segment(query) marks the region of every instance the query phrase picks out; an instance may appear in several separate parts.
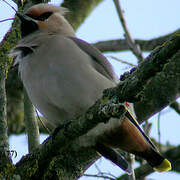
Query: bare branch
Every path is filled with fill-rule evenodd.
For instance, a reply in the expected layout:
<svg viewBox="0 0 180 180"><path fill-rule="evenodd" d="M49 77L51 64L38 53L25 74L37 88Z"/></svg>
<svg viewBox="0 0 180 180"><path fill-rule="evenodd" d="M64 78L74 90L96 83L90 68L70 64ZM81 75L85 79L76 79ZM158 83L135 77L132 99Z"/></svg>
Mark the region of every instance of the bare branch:
<svg viewBox="0 0 180 180"><path fill-rule="evenodd" d="M125 51L129 50L129 47L125 39L116 39L118 40L114 40L100 41L91 45L93 45L97 48L102 52L118 52ZM169 34L148 40L143 40L137 39L136 38L135 43L139 45L141 50L145 52L147 52L151 51L156 48L156 47L161 45L168 40L170 36L178 31L178 30Z"/></svg>
<svg viewBox="0 0 180 180"><path fill-rule="evenodd" d="M28 135L28 149L30 153L31 151L32 153L33 149L38 148L40 144L39 135L39 129L37 120L35 114L35 109L28 96L24 88L24 119L26 131Z"/></svg>
<svg viewBox="0 0 180 180"><path fill-rule="evenodd" d="M126 22L124 17L123 12L121 8L119 0L113 0L116 7L116 9L118 13L121 24L125 32L125 37L127 41L127 43L129 46L134 55L136 56L139 61L139 62L143 60L144 59L140 50L140 49L139 45L135 44L135 42L131 36L127 27Z"/></svg>
<svg viewBox="0 0 180 180"><path fill-rule="evenodd" d="M161 112L158 113L158 120L157 121L158 125L157 123L158 131L158 141L160 153L161 151L161 135L160 126L160 122Z"/></svg>
<svg viewBox="0 0 180 180"><path fill-rule="evenodd" d="M128 179L131 180L136 180L136 178L134 170L133 165L135 161L135 155L128 153L127 152L127 156L129 160L131 168L132 174L129 175Z"/></svg>
<svg viewBox="0 0 180 180"><path fill-rule="evenodd" d="M10 20L14 20L14 18L6 18L8 19L0 20L0 23L5 22Z"/></svg>
<svg viewBox="0 0 180 180"><path fill-rule="evenodd" d="M2 0L3 2L7 4L10 8L14 10L16 14L17 11L12 5L5 0Z"/></svg>
<svg viewBox="0 0 180 180"><path fill-rule="evenodd" d="M89 174L85 174L83 175L89 177L102 178L110 180L116 180L116 178L113 178L108 176L102 175L98 175L94 174L94 175Z"/></svg>
<svg viewBox="0 0 180 180"><path fill-rule="evenodd" d="M107 56L105 57L109 57L115 60L124 64L126 64L132 67L136 67L137 66L133 64L126 61L113 56Z"/></svg>

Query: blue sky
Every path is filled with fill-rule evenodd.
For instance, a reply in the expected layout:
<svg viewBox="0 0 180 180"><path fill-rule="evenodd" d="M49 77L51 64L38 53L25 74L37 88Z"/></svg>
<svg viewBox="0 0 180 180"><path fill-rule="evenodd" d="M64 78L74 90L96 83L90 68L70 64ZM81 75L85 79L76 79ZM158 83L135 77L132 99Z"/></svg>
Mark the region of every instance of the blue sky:
<svg viewBox="0 0 180 180"><path fill-rule="evenodd" d="M180 15L179 6L180 8L180 0L170 0L172 1L164 0L151 0L147 1L141 0L132 1L128 0L121 0L121 4L125 12L125 16L129 30L133 38L149 39L157 37L161 35L172 32L180 27L179 19ZM108 40L112 39L123 38L124 33L121 26L112 0L104 0L104 2L99 5L80 27L77 32L77 36L91 43L93 43L102 40ZM164 143L168 142L174 145L180 144L180 135L179 131L180 123L180 117L174 111L169 108L166 108L161 116L160 122L161 138L161 142ZM23 154L27 153L26 135L22 136L11 136L10 141L11 149L16 149L18 153L18 157L13 161L17 161L21 156ZM117 176L123 172L119 168L113 165L109 161L102 159L104 160L98 160L97 164L103 172L108 171ZM158 180L160 179L167 180L171 179L176 180L180 180L180 175L170 172L168 173L154 173L147 178L152 179ZM5 4L0 0L0 20L12 17L14 12ZM124 60L126 60L135 64L136 64L136 60L132 53L127 52L119 53L112 53L104 54L107 56L112 55ZM109 59L113 65L116 72L119 75L128 70L129 70L129 66L120 63L113 60ZM150 122L153 122L153 127L151 131L151 136L157 139L158 138L157 121L157 115L156 115L150 119ZM10 21L8 22L0 24L1 28L0 33L0 38L1 40L4 34L10 26ZM95 174L97 169L93 166L85 173L90 173ZM81 180L89 180L94 178L81 177ZM146 57L148 53L144 53L144 57ZM45 136L42 136L41 139L45 139Z"/></svg>

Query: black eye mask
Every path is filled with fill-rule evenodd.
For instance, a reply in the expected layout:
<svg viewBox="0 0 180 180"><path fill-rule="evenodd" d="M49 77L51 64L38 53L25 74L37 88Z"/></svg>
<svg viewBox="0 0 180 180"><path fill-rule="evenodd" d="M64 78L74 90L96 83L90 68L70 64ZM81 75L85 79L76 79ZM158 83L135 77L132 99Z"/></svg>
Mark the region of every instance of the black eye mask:
<svg viewBox="0 0 180 180"><path fill-rule="evenodd" d="M34 19L35 20L44 21L48 19L52 14L52 12L46 12L44 13L37 17L38 16L29 15L31 14L25 14L28 16Z"/></svg>

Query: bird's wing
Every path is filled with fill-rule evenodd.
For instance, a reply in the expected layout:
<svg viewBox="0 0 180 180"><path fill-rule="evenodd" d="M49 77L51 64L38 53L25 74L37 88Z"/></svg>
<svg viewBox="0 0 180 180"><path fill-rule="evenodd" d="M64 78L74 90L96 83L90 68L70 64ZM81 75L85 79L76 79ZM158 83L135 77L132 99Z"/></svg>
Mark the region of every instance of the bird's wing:
<svg viewBox="0 0 180 180"><path fill-rule="evenodd" d="M100 73L106 77L110 80L113 81L117 81L118 78L116 76L111 65L108 61L105 56L103 56L101 52L96 48L91 45L85 41L82 40L75 37L68 37L71 39L76 43L79 48L87 54L93 59L92 64L95 69Z"/></svg>
<svg viewBox="0 0 180 180"><path fill-rule="evenodd" d="M94 66L97 71L107 77L108 79L112 80L116 80L115 74L114 73L112 67L106 58L102 55L100 51L86 42L82 40L75 37L70 37L78 46L90 56L91 56L94 61ZM138 123L137 122L133 117L129 110L126 108L127 110L126 115L131 122L135 125L146 140L152 147L152 148L156 149L152 142L151 141L140 128Z"/></svg>

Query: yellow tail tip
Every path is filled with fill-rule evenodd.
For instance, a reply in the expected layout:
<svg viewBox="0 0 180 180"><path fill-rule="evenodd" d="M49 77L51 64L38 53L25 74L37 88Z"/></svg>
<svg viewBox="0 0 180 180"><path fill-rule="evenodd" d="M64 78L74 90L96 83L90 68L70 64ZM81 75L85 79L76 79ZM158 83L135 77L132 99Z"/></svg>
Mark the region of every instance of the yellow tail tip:
<svg viewBox="0 0 180 180"><path fill-rule="evenodd" d="M153 169L158 172L162 172L171 170L171 163L166 159L164 159L162 163L158 166L154 168Z"/></svg>

